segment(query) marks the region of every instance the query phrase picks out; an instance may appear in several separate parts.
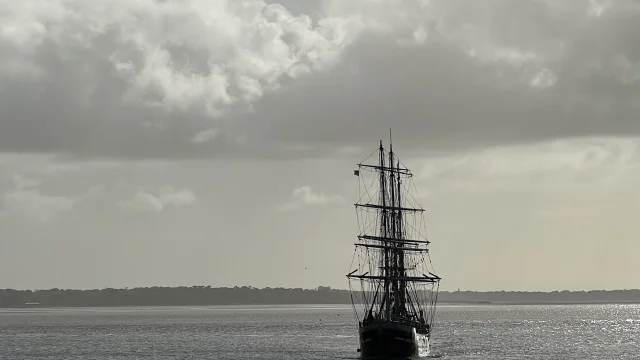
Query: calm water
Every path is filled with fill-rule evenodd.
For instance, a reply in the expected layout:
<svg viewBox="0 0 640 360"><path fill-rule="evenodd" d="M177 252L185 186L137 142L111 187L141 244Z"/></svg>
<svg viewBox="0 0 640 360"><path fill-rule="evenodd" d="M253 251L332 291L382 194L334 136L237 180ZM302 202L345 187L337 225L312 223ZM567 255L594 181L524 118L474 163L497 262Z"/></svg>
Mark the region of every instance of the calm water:
<svg viewBox="0 0 640 360"><path fill-rule="evenodd" d="M0 359L205 359L272 359L277 360L356 359L357 339L352 310L347 306L260 306L256 307L197 307L52 309L0 310ZM444 359L640 359L640 305L574 305L568 306L440 306L435 327L433 357Z"/></svg>

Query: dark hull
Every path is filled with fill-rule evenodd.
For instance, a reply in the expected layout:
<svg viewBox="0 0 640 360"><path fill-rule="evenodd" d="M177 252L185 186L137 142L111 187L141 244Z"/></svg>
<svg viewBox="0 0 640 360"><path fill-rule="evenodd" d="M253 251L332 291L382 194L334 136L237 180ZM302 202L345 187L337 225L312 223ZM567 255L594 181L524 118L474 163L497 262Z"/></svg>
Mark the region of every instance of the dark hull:
<svg viewBox="0 0 640 360"><path fill-rule="evenodd" d="M417 333L415 328L411 326L396 323L386 322L378 322L364 326L359 329L360 350L362 359L403 359L416 357L427 356L430 348L429 339L427 335Z"/></svg>

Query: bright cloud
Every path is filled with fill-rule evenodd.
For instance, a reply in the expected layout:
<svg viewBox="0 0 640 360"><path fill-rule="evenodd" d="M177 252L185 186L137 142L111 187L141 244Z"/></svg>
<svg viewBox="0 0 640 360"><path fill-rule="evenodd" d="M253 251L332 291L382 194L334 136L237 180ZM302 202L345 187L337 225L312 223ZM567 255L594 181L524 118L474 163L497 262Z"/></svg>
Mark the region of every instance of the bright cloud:
<svg viewBox="0 0 640 360"><path fill-rule="evenodd" d="M144 187L139 189L132 199L118 201L117 204L123 211L147 211L160 212L164 210L168 207L176 207L192 205L196 202L196 198L193 192L188 189L175 189L169 185L166 185L155 188Z"/></svg>
<svg viewBox="0 0 640 360"><path fill-rule="evenodd" d="M290 211L299 209L306 206L319 206L343 202L344 198L339 195L327 195L321 192L314 192L310 186L302 186L293 190L292 195L292 200L286 203L276 207L276 210L281 211Z"/></svg>
<svg viewBox="0 0 640 360"><path fill-rule="evenodd" d="M220 116L232 103L252 101L262 96L265 91L275 89L285 77L292 78L326 66L336 61L341 48L347 43L346 35L335 22L314 25L308 16L294 16L283 6L258 0L220 1L188 0L183 1L121 0L104 2L90 1L59 1L26 0L15 3L9 2L0 5L0 43L6 49L0 57L2 75L6 77L51 77L53 68L38 55L52 56L46 49L53 47L57 49L56 60L69 65L75 55L91 57L77 72L84 77L84 90L88 90L87 98L95 97L101 86L100 74L91 74L100 66L126 83L125 99L170 109L200 108L215 116Z"/></svg>
<svg viewBox="0 0 640 360"><path fill-rule="evenodd" d="M510 189L561 188L574 188L579 185L614 187L621 182L638 178L640 167L640 138L612 138L598 137L592 138L566 139L532 144L496 147L430 159L425 162L419 173L418 180L426 186L463 187L474 189L478 183L483 188L504 187L506 183Z"/></svg>
<svg viewBox="0 0 640 360"><path fill-rule="evenodd" d="M43 194L38 188L41 182L37 180L24 177L16 174L14 178L15 187L11 190L3 194L2 199L7 211L21 215L38 222L46 223L50 222L60 215L73 209L80 200L79 198L75 198L63 196Z"/></svg>

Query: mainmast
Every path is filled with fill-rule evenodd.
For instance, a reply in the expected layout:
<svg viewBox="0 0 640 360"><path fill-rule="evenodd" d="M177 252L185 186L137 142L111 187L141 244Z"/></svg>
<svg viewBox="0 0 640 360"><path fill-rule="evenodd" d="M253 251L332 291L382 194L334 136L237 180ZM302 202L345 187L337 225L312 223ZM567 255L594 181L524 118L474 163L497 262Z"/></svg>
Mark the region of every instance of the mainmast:
<svg viewBox="0 0 640 360"><path fill-rule="evenodd" d="M381 212L381 222L380 233L383 238L389 238L388 227L388 210L386 203L387 198L386 179L384 168L385 168L385 163L384 148L381 140L380 139L379 153L380 169L379 173L380 183L380 204L382 205ZM384 318L389 319L390 317L390 308L391 304L390 287L391 278L389 270L390 266L390 248L387 241L384 241L384 261L383 265L384 287L384 302L383 307L385 314ZM391 207L393 209L393 203Z"/></svg>
<svg viewBox="0 0 640 360"><path fill-rule="evenodd" d="M390 269L393 277L397 279L404 275L404 270L400 266L400 258L402 254L398 251L402 244L400 241L389 245L393 255L393 265ZM392 291L394 303L393 310L393 317L399 317L403 307L400 294L399 280L394 280L392 283ZM391 217L391 238L402 239L401 233L399 232L400 226L398 222L401 212L400 210L392 210ZM399 195L396 184L399 179L393 171L389 174L390 180L390 192L392 209L393 208L399 207L395 197ZM393 168L394 157L390 131L389 165Z"/></svg>

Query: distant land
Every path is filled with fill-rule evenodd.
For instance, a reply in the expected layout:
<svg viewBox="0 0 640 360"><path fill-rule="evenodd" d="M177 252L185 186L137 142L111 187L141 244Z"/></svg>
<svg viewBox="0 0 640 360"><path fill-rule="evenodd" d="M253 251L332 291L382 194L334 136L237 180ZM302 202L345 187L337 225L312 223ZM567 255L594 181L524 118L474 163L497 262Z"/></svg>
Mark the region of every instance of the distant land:
<svg viewBox="0 0 640 360"><path fill-rule="evenodd" d="M259 305L314 304L350 304L351 299L349 291L320 287L313 289L289 288L256 288L248 286L229 288L216 288L208 286L192 286L190 287L147 287L116 289L112 288L89 290L52 289L48 290L22 290L0 289L0 307L65 307L88 306L148 306L211 305ZM591 291L516 292L508 291L478 292L474 291L440 291L438 298L438 304L591 304L640 303L640 290L617 290L611 291L595 290Z"/></svg>

